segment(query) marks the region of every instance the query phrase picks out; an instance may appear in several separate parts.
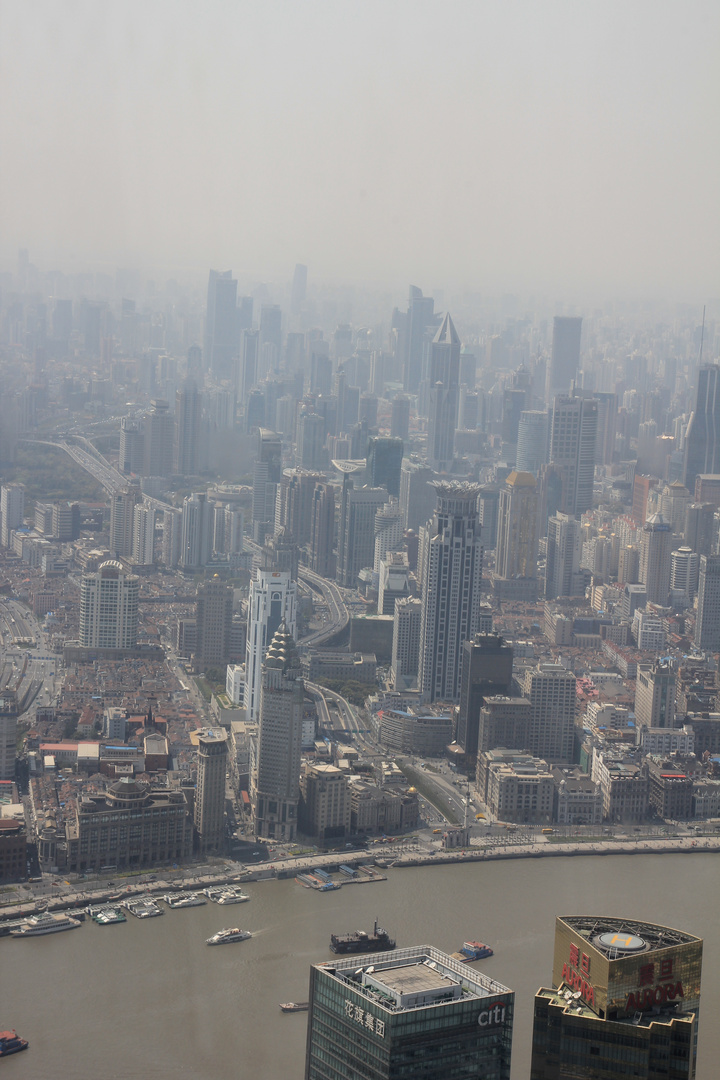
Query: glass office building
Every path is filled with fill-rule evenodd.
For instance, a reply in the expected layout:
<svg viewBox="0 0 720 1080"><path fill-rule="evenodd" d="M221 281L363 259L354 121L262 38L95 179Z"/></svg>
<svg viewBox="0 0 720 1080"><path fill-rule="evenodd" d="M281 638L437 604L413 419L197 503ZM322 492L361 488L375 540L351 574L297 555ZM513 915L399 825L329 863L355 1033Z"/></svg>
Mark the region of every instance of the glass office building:
<svg viewBox="0 0 720 1080"><path fill-rule="evenodd" d="M650 1080L692 1080L695 1076L703 940L682 931L647 923L616 918L575 916L557 918L552 988L540 988L535 999L531 1080L556 1080L579 1077L589 1080L612 1080L625 1075Z"/></svg>
<svg viewBox="0 0 720 1080"><path fill-rule="evenodd" d="M509 1080L514 1006L514 995L508 988L428 945L377 954L351 957L315 965L311 969L305 1080L330 1080L361 1076L371 1080L421 1076L426 1080Z"/></svg>

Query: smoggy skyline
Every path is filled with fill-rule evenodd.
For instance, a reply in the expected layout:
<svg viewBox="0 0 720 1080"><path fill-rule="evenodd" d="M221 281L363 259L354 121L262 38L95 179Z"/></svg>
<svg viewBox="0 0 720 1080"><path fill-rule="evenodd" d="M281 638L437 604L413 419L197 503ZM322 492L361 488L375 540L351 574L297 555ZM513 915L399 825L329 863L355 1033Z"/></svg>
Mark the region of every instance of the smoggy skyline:
<svg viewBox="0 0 720 1080"><path fill-rule="evenodd" d="M288 279L295 261L308 264L313 278L397 285L412 280L448 288L663 293L700 303L720 295L717 179L720 169L718 44L720 11L713 2L665 3L378 3L173 4L160 0L116 6L39 0L31 6L8 2L0 15L0 131L3 147L1 264L8 266L22 245L44 264L91 261L193 270L213 266L266 277Z"/></svg>

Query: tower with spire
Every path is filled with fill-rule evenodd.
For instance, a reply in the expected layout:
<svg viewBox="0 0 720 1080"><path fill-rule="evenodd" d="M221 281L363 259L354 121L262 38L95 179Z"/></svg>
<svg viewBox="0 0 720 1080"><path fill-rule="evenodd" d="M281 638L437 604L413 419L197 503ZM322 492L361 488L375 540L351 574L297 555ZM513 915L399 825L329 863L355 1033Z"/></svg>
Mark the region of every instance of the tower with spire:
<svg viewBox="0 0 720 1080"><path fill-rule="evenodd" d="M450 316L447 312L431 344L429 372L428 447L428 458L433 468L440 472L449 472L452 466L459 400L460 340Z"/></svg>
<svg viewBox="0 0 720 1080"><path fill-rule="evenodd" d="M262 666L262 678L258 728L252 786L253 823L256 836L285 841L295 841L297 833L297 817L300 794L300 764L304 687L300 660L294 639L283 619L275 633Z"/></svg>

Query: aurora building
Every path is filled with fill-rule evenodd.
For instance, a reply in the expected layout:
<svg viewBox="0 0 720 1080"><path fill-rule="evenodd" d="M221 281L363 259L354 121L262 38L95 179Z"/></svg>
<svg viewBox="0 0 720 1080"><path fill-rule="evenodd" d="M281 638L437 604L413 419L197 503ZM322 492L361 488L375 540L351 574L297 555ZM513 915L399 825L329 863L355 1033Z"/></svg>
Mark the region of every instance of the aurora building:
<svg viewBox="0 0 720 1080"><path fill-rule="evenodd" d="M643 922L607 917L571 916L556 919L552 988L541 988L535 996L531 1080L554 1080L581 1076L587 1080L630 1076L653 1080L692 1080L696 1074L697 1035L703 940L682 931Z"/></svg>

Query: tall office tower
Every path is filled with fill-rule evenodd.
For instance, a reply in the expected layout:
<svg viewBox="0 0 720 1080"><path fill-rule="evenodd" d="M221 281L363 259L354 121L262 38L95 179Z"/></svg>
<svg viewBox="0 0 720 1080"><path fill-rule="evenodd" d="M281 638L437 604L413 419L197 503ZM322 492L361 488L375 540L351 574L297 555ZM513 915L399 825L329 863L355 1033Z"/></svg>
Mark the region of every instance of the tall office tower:
<svg viewBox="0 0 720 1080"><path fill-rule="evenodd" d="M409 287L409 304L407 313L401 313L396 309L393 315L393 327L396 334L396 356L400 361L402 366L403 390L416 395L423 376L423 355L427 332L438 325L438 317L434 313L434 302L432 298L423 296L422 291L413 285Z"/></svg>
<svg viewBox="0 0 720 1080"><path fill-rule="evenodd" d="M224 839L224 821L226 782L226 776L228 765L228 750L226 733L220 728L214 729L203 729L197 733L197 780L194 810L194 821L199 840L201 854L217 853L222 850Z"/></svg>
<svg viewBox="0 0 720 1080"><path fill-rule="evenodd" d="M639 584L639 549L633 545L627 545L620 549L618 567L618 582L622 584Z"/></svg>
<svg viewBox="0 0 720 1080"><path fill-rule="evenodd" d="M645 1080L694 1080L696 1073L697 1039L703 940L678 930L639 921L594 915L556 918L552 987L540 987L535 997L530 1080L560 1080L569 1076L598 1080L627 1074Z"/></svg>
<svg viewBox="0 0 720 1080"><path fill-rule="evenodd" d="M312 349L310 361L310 393L323 395L329 397L332 391L332 362L326 351L329 343L314 341L312 345Z"/></svg>
<svg viewBox="0 0 720 1080"><path fill-rule="evenodd" d="M139 488L132 487L121 492L111 493L110 501L109 550L113 555L128 558L132 557L133 537L134 509L139 497Z"/></svg>
<svg viewBox="0 0 720 1080"><path fill-rule="evenodd" d="M636 728L674 728L676 689L676 671L673 663L668 660L656 660L651 664L638 664L637 669L635 701L634 706Z"/></svg>
<svg viewBox="0 0 720 1080"><path fill-rule="evenodd" d="M133 532L132 559L135 564L141 566L151 566L155 563L154 548L156 512L153 506L135 505L133 515Z"/></svg>
<svg viewBox="0 0 720 1080"><path fill-rule="evenodd" d="M257 745L252 797L254 833L258 836L285 841L294 841L297 833L297 815L300 793L300 763L304 692L301 663L292 633L283 619L274 634L262 665L259 708L256 720L258 724Z"/></svg>
<svg viewBox="0 0 720 1080"><path fill-rule="evenodd" d="M648 517L648 504L651 492L658 486L659 482L658 478L648 475L639 475L636 473L633 479L633 501L632 505L631 516L636 525L640 527L644 524Z"/></svg>
<svg viewBox="0 0 720 1080"><path fill-rule="evenodd" d="M281 308L277 305L263 304L261 308L259 328L260 332L259 347L260 375L264 379L268 374L279 370L282 353L282 315Z"/></svg>
<svg viewBox="0 0 720 1080"><path fill-rule="evenodd" d="M460 430L476 430L480 424L480 399L477 392L461 384L459 399L459 405L458 426Z"/></svg>
<svg viewBox="0 0 720 1080"><path fill-rule="evenodd" d="M547 528L545 597L550 600L559 597L579 596L584 595L587 575L580 570L580 560L582 547L580 521L566 514L557 513L548 519Z"/></svg>
<svg viewBox="0 0 720 1080"><path fill-rule="evenodd" d="M192 476L197 474L199 468L202 403L202 397L193 381L188 379L176 393L174 450L174 471L181 476Z"/></svg>
<svg viewBox="0 0 720 1080"><path fill-rule="evenodd" d="M326 448L327 428L325 418L321 415L308 408L302 408L297 423L297 445L296 462L298 467L310 470L321 470L327 466L328 457Z"/></svg>
<svg viewBox="0 0 720 1080"><path fill-rule="evenodd" d="M417 532L421 525L425 525L432 515L436 501L436 494L432 484L434 477L434 471L426 464L421 464L404 459L401 466L400 483L400 505L406 528Z"/></svg>
<svg viewBox="0 0 720 1080"><path fill-rule="evenodd" d="M109 560L100 565L97 572L84 574L81 580L79 642L82 647L105 649L134 649L137 643L139 579L136 575L126 573L119 561Z"/></svg>
<svg viewBox="0 0 720 1080"><path fill-rule="evenodd" d="M182 534L182 511L178 509L170 509L163 512L162 527L162 562L164 566L171 568L177 567L180 561Z"/></svg>
<svg viewBox="0 0 720 1080"><path fill-rule="evenodd" d="M336 561L334 552L335 534L335 489L327 483L316 483L313 493L312 506L310 548L310 568L321 576L333 579L336 574Z"/></svg>
<svg viewBox="0 0 720 1080"><path fill-rule="evenodd" d="M346 1077L366 1077L370 1080L389 1080L393 1077L422 1075L423 1080L445 1080L449 1078L510 1080L514 994L508 988L428 945L395 950L362 959L337 957L331 962L311 966L305 1080L339 1080Z"/></svg>
<svg viewBox="0 0 720 1080"><path fill-rule="evenodd" d="M411 407L411 401L409 397L398 393L392 400L391 411L391 437L405 441L409 438L409 434Z"/></svg>
<svg viewBox="0 0 720 1080"><path fill-rule="evenodd" d="M231 587L216 575L214 577L199 584L197 589L196 612L196 636L195 665L197 670L204 670L208 667L226 665L230 656L230 633L232 622L233 594Z"/></svg>
<svg viewBox="0 0 720 1080"><path fill-rule="evenodd" d="M346 474L344 478L340 513L336 579L338 583L348 588L356 587L359 573L363 568L374 566L375 526L375 515L386 503L388 496L385 488L352 488L351 474Z"/></svg>
<svg viewBox="0 0 720 1080"><path fill-rule="evenodd" d="M496 549L498 537L499 515L500 487L496 485L482 485L478 500L478 508L479 520L482 527L483 543L486 550Z"/></svg>
<svg viewBox="0 0 720 1080"><path fill-rule="evenodd" d="M528 750L535 756L555 764L570 764L574 759L574 742L577 687L575 675L559 665L539 663L536 669L526 671L522 683L523 695L531 704L531 729Z"/></svg>
<svg viewBox="0 0 720 1080"><path fill-rule="evenodd" d="M670 577L672 542L672 526L664 520L662 515L658 513L651 516L644 525L641 540L639 574L641 583L645 584L648 602L663 606L667 604L670 585Z"/></svg>
<svg viewBox="0 0 720 1080"><path fill-rule="evenodd" d="M127 416L121 418L119 458L118 467L120 471L126 474L142 474L144 462L144 434L143 425Z"/></svg>
<svg viewBox="0 0 720 1080"><path fill-rule="evenodd" d="M392 667L391 676L393 688L398 691L413 687L417 682L421 616L421 600L406 598L395 602L392 647Z"/></svg>
<svg viewBox="0 0 720 1080"><path fill-rule="evenodd" d="M576 378L579 365L582 322L582 317L555 317L553 321L553 331L552 354L547 368L545 398L549 406L557 395L565 395L569 393L571 384Z"/></svg>
<svg viewBox="0 0 720 1080"><path fill-rule="evenodd" d="M248 604L248 613L244 702L247 722L256 723L259 716L262 676L262 662L269 644L283 621L292 636L296 631L297 585L288 571L278 571L259 568L255 579L251 580Z"/></svg>
<svg viewBox="0 0 720 1080"><path fill-rule="evenodd" d="M399 600L407 598L410 594L409 568L407 555L403 552L393 551L387 553L379 562L378 600L377 605L378 615L394 615L396 605Z"/></svg>
<svg viewBox="0 0 720 1080"><path fill-rule="evenodd" d="M399 497L400 493L401 470L403 457L403 444L402 439L389 437L372 436L369 440L367 455L367 482L370 486L377 487L384 486L391 496Z"/></svg>
<svg viewBox="0 0 720 1080"><path fill-rule="evenodd" d="M469 757L477 755L480 711L487 697L499 695L510 695L512 690L513 651L511 646L505 644L501 635L477 633L471 640L463 641L460 698L457 732L457 741Z"/></svg>
<svg viewBox="0 0 720 1080"><path fill-rule="evenodd" d="M373 568L375 572L379 572L381 562L389 552L398 552L402 550L404 538L403 520L397 499L392 498L376 510L374 524L374 551Z"/></svg>
<svg viewBox="0 0 720 1080"><path fill-rule="evenodd" d="M280 435L265 428L259 428L257 448L253 471L252 519L253 529L253 538L256 543L263 544L266 533L273 531L274 525L277 486L280 482L282 473L282 445Z"/></svg>
<svg viewBox="0 0 720 1080"><path fill-rule="evenodd" d="M292 580L298 580L299 557L298 546L291 531L284 526L272 535L267 535L262 550L263 565L267 570L286 571L291 575Z"/></svg>
<svg viewBox="0 0 720 1080"><path fill-rule="evenodd" d="M674 600L684 600L686 606L690 606L697 592L699 565L699 555L688 547L683 546L671 553L670 590Z"/></svg>
<svg viewBox="0 0 720 1080"><path fill-rule="evenodd" d="M702 555L700 560L697 613L694 639L695 649L707 652L720 652L720 555Z"/></svg>
<svg viewBox="0 0 720 1080"><path fill-rule="evenodd" d="M179 564L182 570L186 571L200 569L209 563L212 550L214 506L208 502L206 492L199 492L186 497L183 501Z"/></svg>
<svg viewBox="0 0 720 1080"><path fill-rule="evenodd" d="M684 538L686 545L699 556L710 554L712 549L713 529L713 523L715 508L714 504L694 502L689 504L686 508L686 513L684 531Z"/></svg>
<svg viewBox="0 0 720 1080"><path fill-rule="evenodd" d="M25 490L22 484L4 484L0 489L0 507L2 526L1 538L3 547L8 547L10 543L10 533L22 526L24 517L24 500Z"/></svg>
<svg viewBox="0 0 720 1080"><path fill-rule="evenodd" d="M246 329L242 332L240 355L240 372L238 382L238 397L241 404L247 407L251 391L257 386L258 380L259 348L259 330Z"/></svg>
<svg viewBox="0 0 720 1080"><path fill-rule="evenodd" d="M197 344L193 344L188 348L186 358L186 376L193 378L201 378L203 373L202 356L202 348Z"/></svg>
<svg viewBox="0 0 720 1080"><path fill-rule="evenodd" d="M361 422L365 420L370 428L377 428L378 404L378 398L374 393L368 392L364 392L360 394L358 412L358 418Z"/></svg>
<svg viewBox="0 0 720 1080"><path fill-rule="evenodd" d="M661 493L659 508L666 522L670 524L674 534L682 535L685 527L686 511L692 500L692 496L685 486L679 481L664 485Z"/></svg>
<svg viewBox="0 0 720 1080"><path fill-rule="evenodd" d="M459 377L460 341L450 315L446 315L433 340L431 347L429 374L429 398L427 451L430 463L440 472L451 471L454 455L454 443L459 401Z"/></svg>
<svg viewBox="0 0 720 1080"><path fill-rule="evenodd" d="M422 616L418 684L424 701L457 701L459 697L462 650L463 642L472 638L478 629L483 553L477 510L478 487L472 484L436 482L437 504L435 513L427 527L423 556Z"/></svg>
<svg viewBox="0 0 720 1080"><path fill-rule="evenodd" d="M80 506L78 502L58 501L53 504L52 511L52 536L61 542L70 542L78 539L80 535L81 519Z"/></svg>
<svg viewBox="0 0 720 1080"><path fill-rule="evenodd" d="M324 482L325 478L322 474L296 469L284 471L278 491L278 498L276 504L275 531L278 532L283 527L290 531L299 547L304 547L310 543L312 534L313 502L316 485ZM277 512L281 492L284 492L283 514L279 518Z"/></svg>
<svg viewBox="0 0 720 1080"><path fill-rule="evenodd" d="M169 477L172 473L174 464L175 418L170 412L167 400L152 399L150 412L143 419L143 457L140 472L145 476Z"/></svg>
<svg viewBox="0 0 720 1080"><path fill-rule="evenodd" d="M528 472L537 477L540 471L541 466L547 463L548 457L549 425L548 412L539 410L530 410L521 412L519 420L517 444L517 452L515 457L516 469L520 472Z"/></svg>
<svg viewBox="0 0 720 1080"><path fill-rule="evenodd" d="M224 535L224 549L226 554L233 555L241 553L244 549L243 541L244 529L244 511L234 506L226 506L224 513L225 518Z"/></svg>
<svg viewBox="0 0 720 1080"><path fill-rule="evenodd" d="M554 400L551 425L550 463L559 473L561 481L560 504L558 508L561 512L577 516L592 508L592 503L597 423L597 403L594 399L577 397L557 396Z"/></svg>
<svg viewBox="0 0 720 1080"><path fill-rule="evenodd" d="M308 269L306 265L302 264L296 264L294 269L291 292L291 310L295 315L306 300L307 288L307 279Z"/></svg>
<svg viewBox="0 0 720 1080"><path fill-rule="evenodd" d="M231 378L238 350L237 281L232 278L232 271L219 272L211 270L209 274L205 331L204 358L206 366L217 379Z"/></svg>
<svg viewBox="0 0 720 1080"><path fill-rule="evenodd" d="M698 381L695 407L691 415L685 438L685 451L683 480L686 486L692 490L697 476L701 474L720 474L720 366L716 364L700 366L697 376Z"/></svg>
<svg viewBox="0 0 720 1080"><path fill-rule="evenodd" d="M500 492L496 552L496 573L493 579L493 592L507 596L516 595L520 599L537 598L537 556L538 552L536 480L531 473L514 471L508 477Z"/></svg>
<svg viewBox="0 0 720 1080"><path fill-rule="evenodd" d="M527 407L527 393L521 389L510 389L503 390L502 403L501 434L503 449L503 460L515 461L517 449L520 420L523 412Z"/></svg>
<svg viewBox="0 0 720 1080"><path fill-rule="evenodd" d="M593 395L598 403L598 411L595 458L598 465L611 464L614 456L617 421L618 399L617 394L606 392L598 392Z"/></svg>
<svg viewBox="0 0 720 1080"><path fill-rule="evenodd" d="M7 781L14 781L17 746L17 726L18 708L16 692L7 687L0 692L0 780Z"/></svg>

